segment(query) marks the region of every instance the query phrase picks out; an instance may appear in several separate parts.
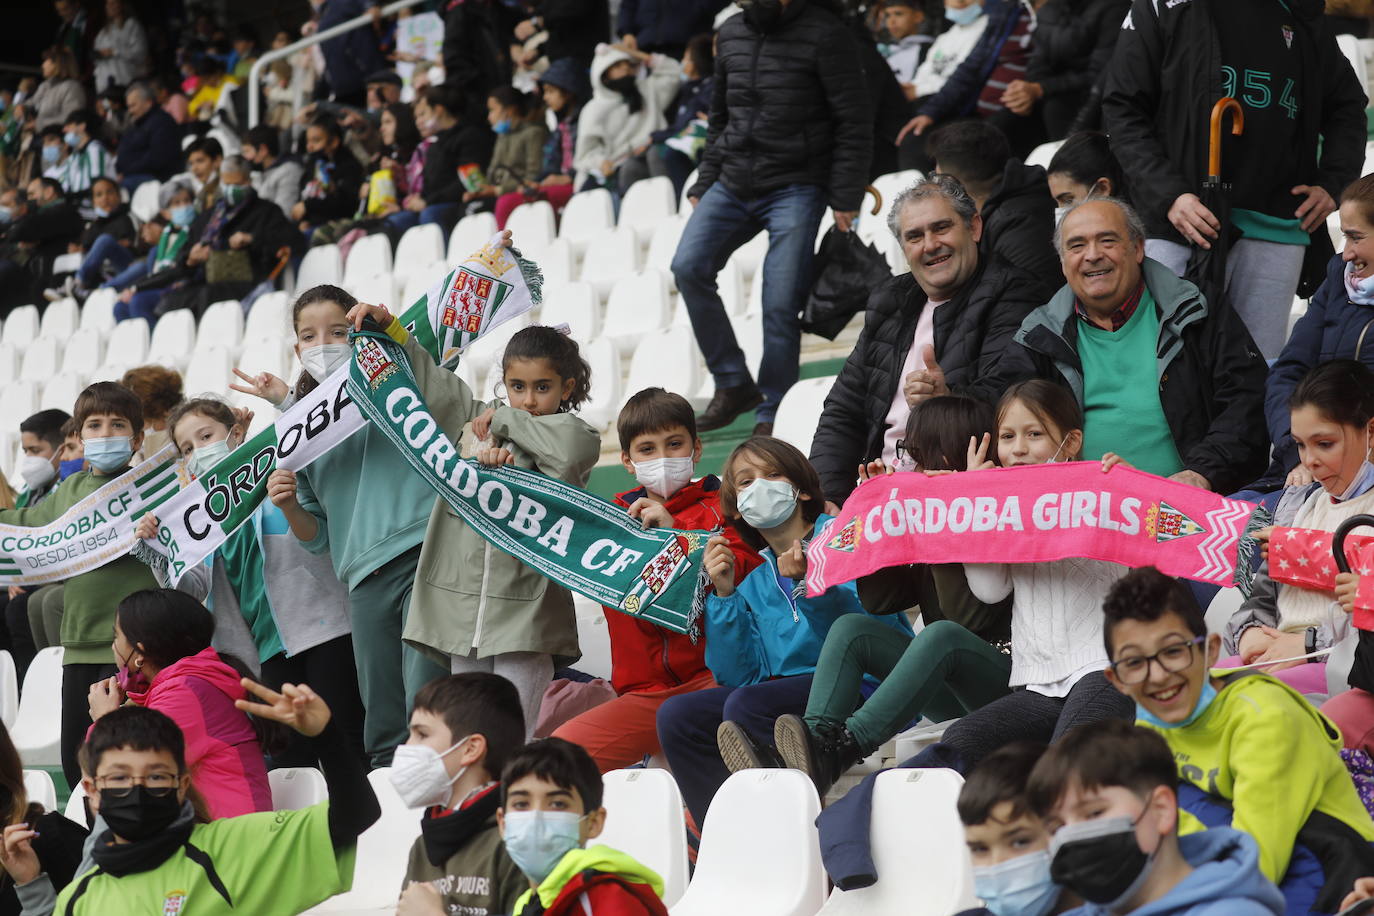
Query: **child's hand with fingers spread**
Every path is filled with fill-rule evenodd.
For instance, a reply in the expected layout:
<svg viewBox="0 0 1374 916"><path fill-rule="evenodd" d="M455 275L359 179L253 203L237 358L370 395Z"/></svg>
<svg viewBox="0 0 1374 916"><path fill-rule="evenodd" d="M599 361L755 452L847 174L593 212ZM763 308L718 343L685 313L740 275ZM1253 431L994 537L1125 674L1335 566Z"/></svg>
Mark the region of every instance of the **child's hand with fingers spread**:
<svg viewBox="0 0 1374 916"><path fill-rule="evenodd" d="M271 373L266 372L251 376L236 368L233 374L247 384L239 384L231 382L228 386L233 390L263 398L274 405L278 405L285 400L289 393L289 388L283 380Z"/></svg>
<svg viewBox="0 0 1374 916"><path fill-rule="evenodd" d="M877 459L858 466L858 481L862 482L873 478L882 476L894 472L894 469L887 468L881 459Z"/></svg>
<svg viewBox="0 0 1374 916"><path fill-rule="evenodd" d="M977 436L971 436L966 457L966 470L976 470L991 469L996 467L995 463L987 458L988 453L991 443L991 433L984 433L980 441Z"/></svg>
<svg viewBox="0 0 1374 916"><path fill-rule="evenodd" d="M285 724L308 737L318 736L326 727L331 717L331 712L327 704L306 684L295 685L284 683L280 692L271 689L248 678L242 678L241 683L248 693L261 699L264 703L258 703L243 699L235 700L235 707L246 713Z"/></svg>
<svg viewBox="0 0 1374 916"><path fill-rule="evenodd" d="M1127 468L1133 468L1133 466L1127 462L1120 456L1113 452L1106 452L1102 458L1101 469L1104 474L1114 466L1121 466Z"/></svg>
<svg viewBox="0 0 1374 916"><path fill-rule="evenodd" d="M481 449L477 451L476 458L479 463L485 466L515 465L515 459L512 453L503 447Z"/></svg>
<svg viewBox="0 0 1374 916"><path fill-rule="evenodd" d="M800 540L795 540L792 548L777 557L779 575L795 580L805 579L807 568L807 557Z"/></svg>
<svg viewBox="0 0 1374 916"><path fill-rule="evenodd" d="M735 559L727 538L717 535L709 539L703 558L703 564L712 582L717 596L723 598L731 596L735 589Z"/></svg>
<svg viewBox="0 0 1374 916"><path fill-rule="evenodd" d="M1338 573L1335 582L1335 592L1336 598L1343 610L1347 613L1353 613L1356 594L1359 585L1360 575L1353 573Z"/></svg>
<svg viewBox="0 0 1374 916"><path fill-rule="evenodd" d="M487 439L490 434L490 428L492 420L496 411L495 408L489 407L471 421L471 428L473 436L479 442Z"/></svg>
<svg viewBox="0 0 1374 916"><path fill-rule="evenodd" d="M135 531L136 537L142 540L151 540L156 538L159 525L158 517L148 512L139 521Z"/></svg>
<svg viewBox="0 0 1374 916"><path fill-rule="evenodd" d="M647 529L660 528L674 528L674 519L665 507L646 497L640 497L628 508L628 515L639 520L643 528Z"/></svg>

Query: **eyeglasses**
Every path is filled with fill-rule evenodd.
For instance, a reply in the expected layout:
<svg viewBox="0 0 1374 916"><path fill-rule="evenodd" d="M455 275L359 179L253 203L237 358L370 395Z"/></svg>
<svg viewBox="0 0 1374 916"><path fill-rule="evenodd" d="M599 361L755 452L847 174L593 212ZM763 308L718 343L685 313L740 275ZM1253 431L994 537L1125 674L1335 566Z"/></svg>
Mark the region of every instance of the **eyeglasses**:
<svg viewBox="0 0 1374 916"><path fill-rule="evenodd" d="M1157 662L1162 670L1167 673L1177 673L1185 670L1193 664L1194 648L1205 642L1206 635L1196 637L1190 640L1169 645L1150 656L1139 655L1122 658L1110 665L1118 680L1125 685L1133 685L1143 683L1148 677L1151 663Z"/></svg>
<svg viewBox="0 0 1374 916"><path fill-rule="evenodd" d="M900 470L915 470L920 468L919 454L907 447L904 441L900 440L895 443L895 469Z"/></svg>
<svg viewBox="0 0 1374 916"><path fill-rule="evenodd" d="M179 780L179 774L160 772L149 774L143 777L136 777L126 774L119 774L97 778L96 782L102 793L117 798L127 797L135 785L142 785L150 796L163 797L174 791L177 787Z"/></svg>

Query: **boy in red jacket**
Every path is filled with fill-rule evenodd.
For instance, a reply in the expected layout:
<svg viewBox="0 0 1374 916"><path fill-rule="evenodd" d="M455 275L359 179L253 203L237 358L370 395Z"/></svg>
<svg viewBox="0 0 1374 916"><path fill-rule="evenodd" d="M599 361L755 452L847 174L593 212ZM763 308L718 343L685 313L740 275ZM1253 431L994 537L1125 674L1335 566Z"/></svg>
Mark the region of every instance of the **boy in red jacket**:
<svg viewBox="0 0 1374 916"><path fill-rule="evenodd" d="M584 747L603 773L639 762L660 751L655 722L658 707L671 696L717 686L705 664L703 639L694 645L688 637L611 609L605 609L611 642L612 684L618 697L561 725L553 735ZM722 527L735 555L737 582L761 562L757 552L742 541L719 510L720 479L710 474L693 483L693 471L702 451L693 410L684 397L659 388L647 388L629 398L616 421L624 466L641 486L618 495L617 501L647 528L713 530Z"/></svg>

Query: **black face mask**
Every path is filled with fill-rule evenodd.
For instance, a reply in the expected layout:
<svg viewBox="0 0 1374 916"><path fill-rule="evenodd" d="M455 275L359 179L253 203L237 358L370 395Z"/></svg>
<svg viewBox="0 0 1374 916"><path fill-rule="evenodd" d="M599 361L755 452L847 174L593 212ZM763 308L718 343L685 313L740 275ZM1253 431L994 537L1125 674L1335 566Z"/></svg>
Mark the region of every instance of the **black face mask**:
<svg viewBox="0 0 1374 916"><path fill-rule="evenodd" d="M1114 817L1068 825L1061 828L1051 841L1051 876L1054 882L1070 889L1086 901L1105 906L1122 902L1139 890L1152 869L1156 856L1140 850L1135 831L1136 822L1127 817Z"/></svg>
<svg viewBox="0 0 1374 916"><path fill-rule="evenodd" d="M605 86L625 98L632 113L636 113L642 108L642 97L633 74L612 80L602 80Z"/></svg>
<svg viewBox="0 0 1374 916"><path fill-rule="evenodd" d="M115 835L123 839L135 842L147 839L164 831L175 821L183 806L174 790L160 796L150 795L144 786L134 785L126 796L118 797L102 792L100 797L99 812Z"/></svg>
<svg viewBox="0 0 1374 916"><path fill-rule="evenodd" d="M749 25L759 32L771 32L780 22L784 9L780 0L752 0L746 5L742 6L744 18Z"/></svg>

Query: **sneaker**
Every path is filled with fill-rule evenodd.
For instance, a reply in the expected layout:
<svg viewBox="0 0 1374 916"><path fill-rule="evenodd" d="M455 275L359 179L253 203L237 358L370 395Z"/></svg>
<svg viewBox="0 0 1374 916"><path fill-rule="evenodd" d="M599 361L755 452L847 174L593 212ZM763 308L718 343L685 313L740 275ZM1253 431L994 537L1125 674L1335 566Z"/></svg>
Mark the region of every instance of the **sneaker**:
<svg viewBox="0 0 1374 916"><path fill-rule="evenodd" d="M697 428L699 432L715 430L729 425L742 414L760 405L764 400L762 392L751 382L747 384L717 389L707 407L697 418Z"/></svg>
<svg viewBox="0 0 1374 916"><path fill-rule="evenodd" d="M752 435L756 437L759 436L771 437L773 434L774 422L759 422L753 427Z"/></svg>
<svg viewBox="0 0 1374 916"><path fill-rule="evenodd" d="M770 768L777 768L780 764L775 755L768 749L759 747L742 727L732 721L725 721L718 727L717 734L718 748L723 761L732 773L747 769Z"/></svg>
<svg viewBox="0 0 1374 916"><path fill-rule="evenodd" d="M862 760L865 756L848 730L842 726L824 731L820 734L814 733L800 715L788 714L778 718L775 723L774 738L778 752L787 767L801 770L811 778L822 798L844 772Z"/></svg>
<svg viewBox="0 0 1374 916"><path fill-rule="evenodd" d="M60 287L54 288L47 288L43 290L44 299L48 302L56 302L66 297L66 293L64 289Z"/></svg>

